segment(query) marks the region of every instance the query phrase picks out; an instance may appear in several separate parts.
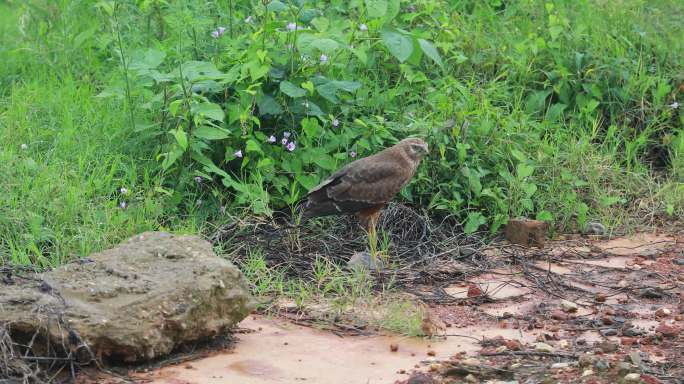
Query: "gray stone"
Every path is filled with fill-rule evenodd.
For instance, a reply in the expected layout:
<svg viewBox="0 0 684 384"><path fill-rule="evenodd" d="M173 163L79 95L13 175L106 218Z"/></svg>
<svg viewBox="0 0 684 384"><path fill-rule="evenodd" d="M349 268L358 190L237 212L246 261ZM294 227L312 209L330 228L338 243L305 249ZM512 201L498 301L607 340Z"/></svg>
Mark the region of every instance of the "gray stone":
<svg viewBox="0 0 684 384"><path fill-rule="evenodd" d="M610 363L607 361L602 359L598 359L600 360L595 361L594 366L598 371L605 371L609 369L610 367Z"/></svg>
<svg viewBox="0 0 684 384"><path fill-rule="evenodd" d="M644 330L634 327L630 327L622 330L623 337L624 336L629 337L633 337L642 335L646 333Z"/></svg>
<svg viewBox="0 0 684 384"><path fill-rule="evenodd" d="M678 259L673 259L673 261L672 262L677 265L684 266L684 258L676 258Z"/></svg>
<svg viewBox="0 0 684 384"><path fill-rule="evenodd" d="M384 263L382 259L377 255L374 259L369 252L363 251L365 252L355 252L352 256L347 263L347 267L351 269L358 268L368 269L373 270L380 270L384 268Z"/></svg>
<svg viewBox="0 0 684 384"><path fill-rule="evenodd" d="M232 263L215 255L210 243L195 236L178 236L160 232L147 232L136 236L116 247L90 256L87 261L68 264L29 279L16 278L0 282L0 325L5 324L14 339L20 340L37 332L48 337L53 345L62 345L80 354L87 353L112 362L141 362L167 354L180 345L224 334L249 314L254 305L247 285L241 273Z"/></svg>
<svg viewBox="0 0 684 384"><path fill-rule="evenodd" d="M595 235L603 235L606 233L606 229L604 225L600 223L596 222L591 222L587 223L584 229L584 233L586 234Z"/></svg>
<svg viewBox="0 0 684 384"><path fill-rule="evenodd" d="M611 328L607 329L603 329L599 331L601 335L605 337L612 336L616 336L618 333L617 329Z"/></svg>

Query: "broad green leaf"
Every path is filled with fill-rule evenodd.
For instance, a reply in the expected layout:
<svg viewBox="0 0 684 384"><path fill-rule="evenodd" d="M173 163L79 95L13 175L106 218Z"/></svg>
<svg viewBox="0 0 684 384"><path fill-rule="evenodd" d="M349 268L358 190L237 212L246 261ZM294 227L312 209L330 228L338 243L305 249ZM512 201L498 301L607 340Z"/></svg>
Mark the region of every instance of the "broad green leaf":
<svg viewBox="0 0 684 384"><path fill-rule="evenodd" d="M188 146L188 142L187 135L182 129L171 130L172 135L175 137L176 141L181 149L184 151L186 150Z"/></svg>
<svg viewBox="0 0 684 384"><path fill-rule="evenodd" d="M384 30L381 34L382 41L392 55L396 57L401 62L406 61L411 55L413 51L413 39L393 30Z"/></svg>
<svg viewBox="0 0 684 384"><path fill-rule="evenodd" d="M367 13L370 18L380 18L385 16L387 12L388 4L387 0L365 0L366 9Z"/></svg>
<svg viewBox="0 0 684 384"><path fill-rule="evenodd" d="M175 148L175 149L165 154L164 159L162 163L162 167L165 171L166 170L172 166L183 154L184 152L185 151L179 148Z"/></svg>
<svg viewBox="0 0 684 384"><path fill-rule="evenodd" d="M263 153L263 152L259 143L251 139L248 139L246 143L245 151L248 152L252 152Z"/></svg>
<svg viewBox="0 0 684 384"><path fill-rule="evenodd" d="M270 12L274 12L278 13L282 11L287 9L286 5L280 1L276 0L270 2L267 6L267 10Z"/></svg>
<svg viewBox="0 0 684 384"><path fill-rule="evenodd" d="M282 108L275 99L269 95L265 94L257 101L260 116L267 115L278 115L283 112Z"/></svg>
<svg viewBox="0 0 684 384"><path fill-rule="evenodd" d="M306 95L306 90L303 89L288 81L282 81L280 84L280 90L287 95L293 98L298 98L302 97Z"/></svg>
<svg viewBox="0 0 684 384"><path fill-rule="evenodd" d="M353 92L360 88L362 84L360 82L354 81L333 81L333 82L337 88L348 92Z"/></svg>
<svg viewBox="0 0 684 384"><path fill-rule="evenodd" d="M211 119L223 122L224 120L225 114L221 107L217 104L209 102L204 102L194 106L193 111L195 113Z"/></svg>
<svg viewBox="0 0 684 384"><path fill-rule="evenodd" d="M441 67L443 67L442 59L438 51L434 45L430 41L422 39L418 39L418 42L423 52L429 57L437 64Z"/></svg>
<svg viewBox="0 0 684 384"><path fill-rule="evenodd" d="M481 213L477 212L471 212L468 216L464 230L465 233L468 234L475 232L482 225L486 223L486 219Z"/></svg>
<svg viewBox="0 0 684 384"><path fill-rule="evenodd" d="M553 215L548 211L545 210L538 212L536 216L536 220L547 221L553 221Z"/></svg>
<svg viewBox="0 0 684 384"><path fill-rule="evenodd" d="M227 130L221 128L208 126L201 126L193 131L193 135L199 138L207 140L219 140L227 138L230 136L230 132Z"/></svg>
<svg viewBox="0 0 684 384"><path fill-rule="evenodd" d="M339 100L336 95L338 88L333 82L329 82L318 86L316 89L321 96L330 102L334 104L338 104Z"/></svg>
<svg viewBox="0 0 684 384"><path fill-rule="evenodd" d="M212 160L202 154L197 152L193 152L192 155L193 160L197 161L204 166L204 168L207 172L214 173L224 178L229 177L229 175L223 170L216 166Z"/></svg>
<svg viewBox="0 0 684 384"><path fill-rule="evenodd" d="M338 167L335 161L330 155L324 154L325 155L317 156L314 158L314 162L320 167L324 169L329 171L334 170Z"/></svg>
<svg viewBox="0 0 684 384"><path fill-rule="evenodd" d="M528 165L523 163L519 163L516 168L517 174L518 179L523 179L532 175L534 171L534 167Z"/></svg>
<svg viewBox="0 0 684 384"><path fill-rule="evenodd" d="M392 20L399 14L400 10L400 0L388 0L387 7L387 11L385 17L384 15L384 19L386 23L391 21Z"/></svg>
<svg viewBox="0 0 684 384"><path fill-rule="evenodd" d="M164 60L166 56L164 52L154 49L140 49L133 52L130 59L129 68L131 70L139 71L140 70L147 70L157 68Z"/></svg>
<svg viewBox="0 0 684 384"><path fill-rule="evenodd" d="M184 63L178 70L182 70L183 76L188 80L192 82L203 80L222 80L226 78L226 76L223 72L219 71L213 63L204 61L189 61Z"/></svg>
<svg viewBox="0 0 684 384"><path fill-rule="evenodd" d="M317 186L319 181L319 177L315 175L311 175L301 174L296 176L296 180L305 188L309 190Z"/></svg>

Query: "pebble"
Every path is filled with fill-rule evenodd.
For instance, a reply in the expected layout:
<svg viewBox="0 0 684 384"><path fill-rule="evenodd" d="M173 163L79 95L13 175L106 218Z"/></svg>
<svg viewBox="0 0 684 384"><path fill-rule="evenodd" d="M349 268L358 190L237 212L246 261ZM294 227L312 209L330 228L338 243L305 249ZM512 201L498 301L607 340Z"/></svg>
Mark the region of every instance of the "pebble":
<svg viewBox="0 0 684 384"><path fill-rule="evenodd" d="M569 363L553 363L550 368L553 369L562 369L567 368L569 367Z"/></svg>
<svg viewBox="0 0 684 384"><path fill-rule="evenodd" d="M585 354L581 354L578 360L579 367L586 367L592 365L593 361L593 357L591 355Z"/></svg>
<svg viewBox="0 0 684 384"><path fill-rule="evenodd" d="M645 331L638 328L632 327L630 328L623 329L622 334L623 336L632 337L644 335Z"/></svg>
<svg viewBox="0 0 684 384"><path fill-rule="evenodd" d="M666 317L670 315L671 313L671 311L667 308L660 308L655 312L655 316L658 317Z"/></svg>
<svg viewBox="0 0 684 384"><path fill-rule="evenodd" d="M463 360L460 362L464 365L475 366L480 365L480 363L478 359L470 358L468 358Z"/></svg>
<svg viewBox="0 0 684 384"><path fill-rule="evenodd" d="M590 376L594 374L593 370L589 369L588 369L584 371L583 370L582 377L585 377Z"/></svg>
<svg viewBox="0 0 684 384"><path fill-rule="evenodd" d="M605 341L601 343L600 342L599 347L603 353L612 353L617 351L619 347L617 343L614 343L609 341Z"/></svg>
<svg viewBox="0 0 684 384"><path fill-rule="evenodd" d="M604 360L598 360L594 363L594 367L598 370L601 371L605 371L609 369L610 368L610 364L608 361Z"/></svg>
<svg viewBox="0 0 684 384"><path fill-rule="evenodd" d="M540 352L545 352L549 353L553 352L554 348L550 345L545 343L541 343L541 342L535 344L535 351Z"/></svg>
<svg viewBox="0 0 684 384"><path fill-rule="evenodd" d="M641 380L640 374L636 373L630 373L624 376L624 382L627 383L639 383Z"/></svg>
<svg viewBox="0 0 684 384"><path fill-rule="evenodd" d="M621 340L621 344L625 346L630 346L634 344L635 343L635 339L631 337L623 337Z"/></svg>
<svg viewBox="0 0 684 384"><path fill-rule="evenodd" d="M684 258L676 258L678 259L673 259L672 262L677 265L684 266Z"/></svg>
<svg viewBox="0 0 684 384"><path fill-rule="evenodd" d="M565 312L567 312L572 313L577 311L578 309L578 307L576 303L565 300L562 300L561 302L561 306Z"/></svg>
<svg viewBox="0 0 684 384"><path fill-rule="evenodd" d="M468 374L464 379L466 382L473 383L479 383L479 380L472 374Z"/></svg>
<svg viewBox="0 0 684 384"><path fill-rule="evenodd" d="M641 297L648 298L656 299L661 298L663 297L662 293L657 289L655 288L649 287L641 290L639 294Z"/></svg>
<svg viewBox="0 0 684 384"><path fill-rule="evenodd" d="M397 343L394 343L390 344L390 351L393 352L397 352L399 348L398 344Z"/></svg>
<svg viewBox="0 0 684 384"><path fill-rule="evenodd" d="M611 336L615 336L618 334L617 329L611 328L607 329L603 329L599 331L602 336L606 337Z"/></svg>
<svg viewBox="0 0 684 384"><path fill-rule="evenodd" d="M669 338L673 338L677 336L681 331L679 327L669 325L662 323L656 328L656 332L660 333L665 337Z"/></svg>
<svg viewBox="0 0 684 384"><path fill-rule="evenodd" d="M623 375L629 374L632 369L632 365L626 362L622 362L618 364L618 374Z"/></svg>
<svg viewBox="0 0 684 384"><path fill-rule="evenodd" d="M565 349L569 348L570 344L568 340L561 340L559 344L559 347L563 349Z"/></svg>
<svg viewBox="0 0 684 384"><path fill-rule="evenodd" d="M601 302L601 303L606 301L607 299L607 295L603 293L598 293L597 295L596 293L595 299L597 302Z"/></svg>
<svg viewBox="0 0 684 384"><path fill-rule="evenodd" d="M433 350L428 350L427 353L428 356L435 356L436 354L437 353Z"/></svg>
<svg viewBox="0 0 684 384"><path fill-rule="evenodd" d="M522 349L522 345L520 341L516 340L508 340L505 342L505 346L510 350L514 351L518 351Z"/></svg>
<svg viewBox="0 0 684 384"><path fill-rule="evenodd" d="M584 233L586 234L593 235L603 235L606 233L606 229L604 225L602 223L596 222L591 222L587 223L584 229Z"/></svg>

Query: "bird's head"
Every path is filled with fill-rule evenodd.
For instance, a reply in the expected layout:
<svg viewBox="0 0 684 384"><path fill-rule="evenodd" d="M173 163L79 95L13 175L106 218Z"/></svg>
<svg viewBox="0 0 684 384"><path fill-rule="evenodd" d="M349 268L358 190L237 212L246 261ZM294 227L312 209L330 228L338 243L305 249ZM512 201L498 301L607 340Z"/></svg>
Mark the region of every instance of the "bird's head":
<svg viewBox="0 0 684 384"><path fill-rule="evenodd" d="M428 147L427 143L423 140L419 138L408 138L400 141L399 145L405 148L406 152L411 158L416 160L420 160L423 156L428 154Z"/></svg>

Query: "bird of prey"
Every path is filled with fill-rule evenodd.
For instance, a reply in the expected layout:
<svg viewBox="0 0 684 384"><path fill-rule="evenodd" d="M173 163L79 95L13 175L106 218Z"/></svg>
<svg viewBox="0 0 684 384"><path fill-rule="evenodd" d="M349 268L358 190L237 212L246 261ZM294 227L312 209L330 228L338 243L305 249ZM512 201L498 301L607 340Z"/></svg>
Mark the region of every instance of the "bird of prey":
<svg viewBox="0 0 684 384"><path fill-rule="evenodd" d="M407 138L393 146L385 149L374 155L356 160L343 167L321 183L309 191L306 201L303 206L302 222L314 217L334 215L355 214L359 219L360 223L369 234L374 234L377 220L382 209L413 177L423 156L428 153L428 146L424 140L417 138Z"/></svg>

